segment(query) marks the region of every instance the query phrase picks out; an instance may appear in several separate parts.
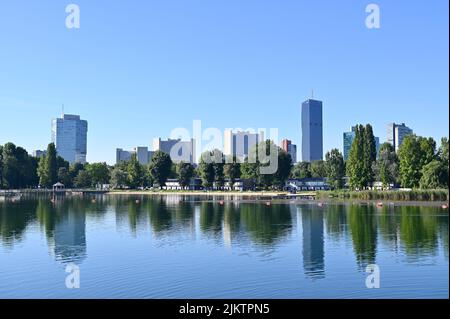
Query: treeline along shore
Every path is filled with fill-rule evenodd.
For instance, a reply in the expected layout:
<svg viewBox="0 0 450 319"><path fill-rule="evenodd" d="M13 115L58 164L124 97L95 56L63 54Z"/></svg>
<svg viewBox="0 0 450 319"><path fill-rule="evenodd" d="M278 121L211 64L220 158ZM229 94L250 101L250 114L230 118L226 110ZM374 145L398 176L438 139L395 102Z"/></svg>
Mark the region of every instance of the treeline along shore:
<svg viewBox="0 0 450 319"><path fill-rule="evenodd" d="M197 165L183 162L174 163L169 155L157 150L148 165L141 165L134 154L129 161L123 161L112 166L105 163L76 163L70 164L58 155L54 144L50 143L44 156L38 158L32 156L23 148L10 143L0 146L0 190L23 189L52 189L57 182L63 184L65 189L104 189L116 191L126 191L149 190L159 192L169 192L167 184L175 183L180 192L190 192L194 189L211 192L250 191L245 193L250 195L254 192L281 192L289 190L290 181L314 178L323 180L332 191L317 193L318 197L373 200L383 199L390 200L418 200L423 201L448 200L449 174L449 138L442 138L439 149L433 139L412 134L405 137L397 152L390 143L383 143L377 151L371 125L357 125L348 160L344 161L342 154L338 149L333 149L326 153L325 160L310 162L301 162L294 164L290 155L269 140L258 144L244 160L225 156L219 149L203 152ZM271 164L259 158L259 154L265 154L269 149L277 163L277 170L270 174L263 174L264 168ZM237 181L241 181L240 190L235 186ZM248 185L242 186L245 181L251 181Z"/></svg>

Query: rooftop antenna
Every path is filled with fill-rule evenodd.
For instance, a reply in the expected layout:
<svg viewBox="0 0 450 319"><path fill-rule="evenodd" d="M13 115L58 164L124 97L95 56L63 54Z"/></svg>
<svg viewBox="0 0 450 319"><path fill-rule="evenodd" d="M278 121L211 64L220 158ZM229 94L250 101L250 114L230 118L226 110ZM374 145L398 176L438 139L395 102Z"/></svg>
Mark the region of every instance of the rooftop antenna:
<svg viewBox="0 0 450 319"><path fill-rule="evenodd" d="M312 89L311 92L311 99L314 99L314 89Z"/></svg>
<svg viewBox="0 0 450 319"><path fill-rule="evenodd" d="M64 118L64 104L62 104L62 118Z"/></svg>

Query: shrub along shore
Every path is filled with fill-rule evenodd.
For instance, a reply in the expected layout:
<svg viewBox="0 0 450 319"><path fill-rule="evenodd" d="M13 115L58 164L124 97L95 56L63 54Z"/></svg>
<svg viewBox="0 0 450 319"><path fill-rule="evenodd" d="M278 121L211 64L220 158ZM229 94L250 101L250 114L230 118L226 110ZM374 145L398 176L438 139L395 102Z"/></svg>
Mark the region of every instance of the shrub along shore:
<svg viewBox="0 0 450 319"><path fill-rule="evenodd" d="M289 199L302 198L313 199L321 201L328 200L341 200L345 201L352 200L377 201L421 202L449 202L449 189L418 190L390 190L386 191L374 190L353 191L349 190L313 191L300 192L296 194L292 194L282 191L235 191L213 190L206 191L202 190L197 191L189 190L121 190L99 191L95 189L84 189L87 194L92 194L99 193L111 195L144 195L155 196L162 195L201 196L227 196L260 198L265 199L270 198ZM49 189L20 189L18 190L0 190L0 196L20 194L49 194L54 193ZM70 194L71 190L66 190ZM74 191L81 191L79 189Z"/></svg>
<svg viewBox="0 0 450 319"><path fill-rule="evenodd" d="M367 200L378 200L401 201L449 201L449 189L435 189L433 190L419 190L401 191L397 190L383 191L372 190L354 191L343 190L327 191L321 191L317 193L317 198L321 199L328 198L346 199Z"/></svg>
<svg viewBox="0 0 450 319"><path fill-rule="evenodd" d="M437 189L433 190L389 191L379 191L375 190L357 191L342 190L330 191L306 192L294 194L290 194L286 192L260 191L247 191L243 192L229 191L206 191L170 190L147 191L131 190L124 190L122 191L116 190L108 192L108 194L127 195L172 195L195 196L231 196L254 197L292 197L292 198L305 196L309 197L313 197L318 200L330 199L351 200L365 200L398 201L424 201L449 202L449 189Z"/></svg>

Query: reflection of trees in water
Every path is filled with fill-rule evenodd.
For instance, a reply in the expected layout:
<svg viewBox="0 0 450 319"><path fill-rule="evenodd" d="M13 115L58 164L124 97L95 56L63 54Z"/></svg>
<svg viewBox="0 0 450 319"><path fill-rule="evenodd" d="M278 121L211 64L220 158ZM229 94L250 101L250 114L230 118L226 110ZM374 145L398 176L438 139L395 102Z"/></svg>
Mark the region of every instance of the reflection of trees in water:
<svg viewBox="0 0 450 319"><path fill-rule="evenodd" d="M449 231L448 216L439 216L439 231L444 252L445 257L448 262L449 254Z"/></svg>
<svg viewBox="0 0 450 319"><path fill-rule="evenodd" d="M36 216L38 221L41 228L45 234L47 239L53 238L53 234L55 226L55 223L57 212L53 204L47 199L39 199L36 210Z"/></svg>
<svg viewBox="0 0 450 319"><path fill-rule="evenodd" d="M33 200L22 200L18 202L0 202L0 237L2 245L6 247L10 247L14 246L14 243L22 241L24 233L28 225L35 220L35 211L37 203Z"/></svg>
<svg viewBox="0 0 450 319"><path fill-rule="evenodd" d="M395 206L390 205L388 206L384 206L380 208L376 208L378 216L378 223L377 223L381 239L391 248L396 250L399 246L398 239L398 233L400 221L400 216L396 212Z"/></svg>
<svg viewBox="0 0 450 319"><path fill-rule="evenodd" d="M164 200L162 197L156 197L152 198L146 202L146 206L148 213L151 226L153 230L156 234L170 230L173 226L172 216L169 209L168 209Z"/></svg>
<svg viewBox="0 0 450 319"><path fill-rule="evenodd" d="M272 245L282 238L288 235L292 229L292 220L289 205L276 205L268 206L257 203L245 203L240 206L241 221L245 229L249 234L251 239L257 244Z"/></svg>
<svg viewBox="0 0 450 319"><path fill-rule="evenodd" d="M206 235L210 234L215 237L221 234L222 228L222 224L224 212L224 206L219 205L213 202L202 202L200 205L200 228Z"/></svg>
<svg viewBox="0 0 450 319"><path fill-rule="evenodd" d="M348 216L350 230L353 242L354 250L358 264L361 268L365 267L369 264L374 264L376 259L377 237L377 225L376 216L372 205L364 206L366 205L350 205L348 208Z"/></svg>
<svg viewBox="0 0 450 319"><path fill-rule="evenodd" d="M147 205L147 201L145 196L129 196L115 195L110 197L108 204L112 207L115 213L116 224L119 228L124 225L129 228L130 232L136 237L138 228L146 228L148 223Z"/></svg>
<svg viewBox="0 0 450 319"><path fill-rule="evenodd" d="M194 212L195 208L194 203L187 201L181 201L177 205L173 206L172 211L172 213L174 220L178 227L184 227L193 228L194 226Z"/></svg>
<svg viewBox="0 0 450 319"><path fill-rule="evenodd" d="M428 255L432 255L436 254L438 243L438 230L437 226L438 218L436 215L438 209L434 207L407 207L405 206L400 208L401 215L400 226L400 237L404 248L407 255L417 256Z"/></svg>
<svg viewBox="0 0 450 319"><path fill-rule="evenodd" d="M337 241L341 239L345 234L347 230L347 219L345 207L344 205L336 204L330 204L326 206L325 222L326 230L328 235L332 240Z"/></svg>

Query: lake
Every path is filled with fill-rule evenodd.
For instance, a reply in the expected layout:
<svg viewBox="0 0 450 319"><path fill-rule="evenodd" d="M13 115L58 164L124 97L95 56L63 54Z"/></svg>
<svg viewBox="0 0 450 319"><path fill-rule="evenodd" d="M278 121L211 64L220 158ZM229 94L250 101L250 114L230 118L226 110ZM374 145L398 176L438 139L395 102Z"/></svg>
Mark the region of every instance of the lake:
<svg viewBox="0 0 450 319"><path fill-rule="evenodd" d="M396 205L387 203L381 208L372 203L319 203L300 200L272 201L270 206L267 202L241 198L212 198L192 196L99 195L88 198L76 197L23 197L17 201L0 201L0 298L358 298L449 298L448 210L438 206ZM370 289L366 287L366 266L374 264L379 268L379 288ZM79 288L71 289L66 288L66 278L72 274L65 271L74 266L79 270Z"/></svg>

